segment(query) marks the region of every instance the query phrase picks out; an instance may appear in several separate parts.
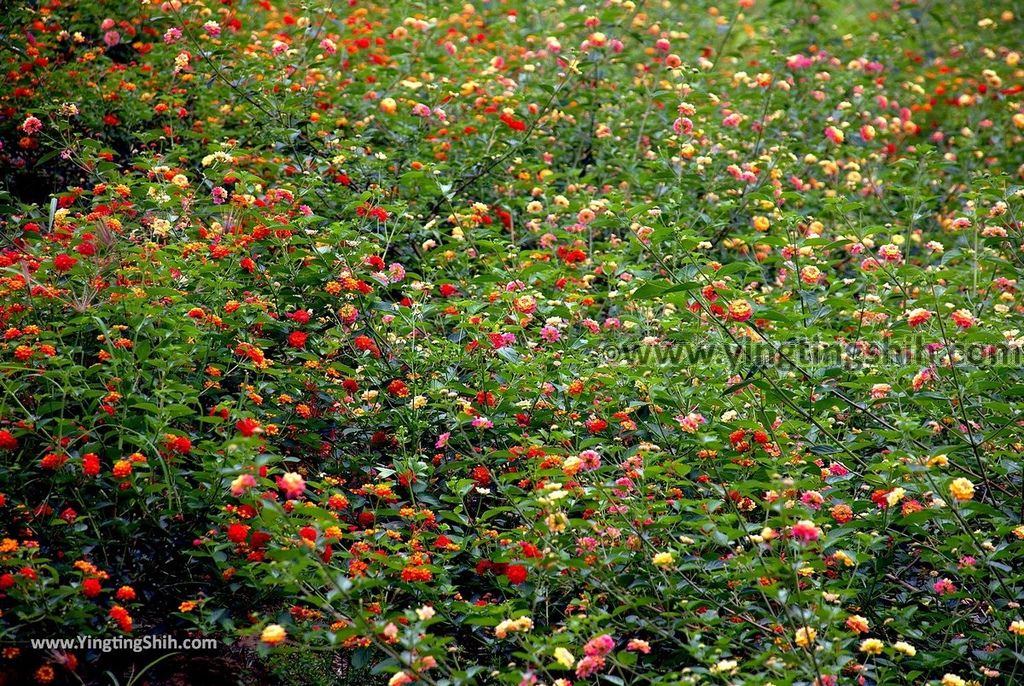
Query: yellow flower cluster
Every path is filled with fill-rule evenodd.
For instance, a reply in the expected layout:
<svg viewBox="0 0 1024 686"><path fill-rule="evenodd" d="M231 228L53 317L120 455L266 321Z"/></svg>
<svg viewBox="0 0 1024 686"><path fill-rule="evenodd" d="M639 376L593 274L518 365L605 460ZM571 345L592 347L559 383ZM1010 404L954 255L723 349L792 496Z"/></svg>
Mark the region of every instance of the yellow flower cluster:
<svg viewBox="0 0 1024 686"><path fill-rule="evenodd" d="M962 477L953 480L950 484L949 489L952 496L959 501L966 501L971 500L974 496L974 484L968 479Z"/></svg>
<svg viewBox="0 0 1024 686"><path fill-rule="evenodd" d="M507 619L502 621L495 629L495 636L500 639L504 639L510 632L525 632L529 631L533 628L534 624L530 617L525 616L517 619Z"/></svg>

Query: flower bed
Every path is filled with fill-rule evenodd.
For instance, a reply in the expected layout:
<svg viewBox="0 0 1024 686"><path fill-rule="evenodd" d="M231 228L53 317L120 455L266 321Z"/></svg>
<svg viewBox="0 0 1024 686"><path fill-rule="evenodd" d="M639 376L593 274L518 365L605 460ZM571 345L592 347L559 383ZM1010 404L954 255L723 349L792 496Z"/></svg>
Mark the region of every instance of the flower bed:
<svg viewBox="0 0 1024 686"><path fill-rule="evenodd" d="M1021 231L1024 115L1021 10L1012 3L645 3L615 0L595 7L522 1L457 5L250 2L135 4L49 2L12 8L1 46L6 75L0 98L0 322L0 627L0 683L104 683L104 671L167 683L212 658L211 677L289 683L732 684L1014 684L1024 677L1022 408ZM222 647L156 662L166 651L41 650L31 639L78 636L216 638ZM326 668L286 675L281 661L327 657Z"/></svg>

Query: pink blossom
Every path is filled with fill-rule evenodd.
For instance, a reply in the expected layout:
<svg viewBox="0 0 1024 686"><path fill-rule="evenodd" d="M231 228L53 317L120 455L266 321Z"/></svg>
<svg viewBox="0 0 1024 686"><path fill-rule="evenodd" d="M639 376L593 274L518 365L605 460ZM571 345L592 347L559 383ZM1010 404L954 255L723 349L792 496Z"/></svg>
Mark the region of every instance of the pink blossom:
<svg viewBox="0 0 1024 686"><path fill-rule="evenodd" d="M548 342L557 342L560 338L560 333L557 328L550 326L546 326L541 329L540 335L542 339Z"/></svg>
<svg viewBox="0 0 1024 686"><path fill-rule="evenodd" d="M789 57L786 63L788 68L792 70L808 68L814 64L814 60L813 59L802 54L798 54Z"/></svg>
<svg viewBox="0 0 1024 686"><path fill-rule="evenodd" d="M284 491L286 496L290 499L295 499L301 497L306 488L306 484L302 476L295 472L288 472L277 478L278 487Z"/></svg>
<svg viewBox="0 0 1024 686"><path fill-rule="evenodd" d="M586 471L595 470L601 466L601 459L599 454L593 450L584 450L578 456L581 462L581 468Z"/></svg>
<svg viewBox="0 0 1024 686"><path fill-rule="evenodd" d="M30 135L35 133L42 129L42 123L36 116L29 115L22 124L22 128L25 133Z"/></svg>
<svg viewBox="0 0 1024 686"><path fill-rule="evenodd" d="M804 505L813 510L819 510L824 501L824 499L822 495L816 491L805 491L801 497L801 501Z"/></svg>
<svg viewBox="0 0 1024 686"><path fill-rule="evenodd" d="M230 491L233 496L238 497L245 494L250 489L256 486L257 482L254 476L250 474L242 474L232 482Z"/></svg>
<svg viewBox="0 0 1024 686"><path fill-rule="evenodd" d="M513 346L515 343L515 335L507 332L505 333L493 333L488 335L489 341L494 349L500 349L506 347Z"/></svg>
<svg viewBox="0 0 1024 686"><path fill-rule="evenodd" d="M404 672L399 672L392 676L388 683L388 686L404 686L405 684L409 684L415 681L414 677L403 671Z"/></svg>
<svg viewBox="0 0 1024 686"><path fill-rule="evenodd" d="M844 142L845 137L841 129L833 126L827 126L824 131L825 137L833 143L840 144Z"/></svg>
<svg viewBox="0 0 1024 686"><path fill-rule="evenodd" d="M650 644L646 641L639 639L631 639L627 644L626 648L630 651L643 653L644 654L649 654L651 650Z"/></svg>
<svg viewBox="0 0 1024 686"><path fill-rule="evenodd" d="M919 391L929 382L935 378L935 372L930 368L925 368L918 372L912 379L912 387L914 391Z"/></svg>
<svg viewBox="0 0 1024 686"><path fill-rule="evenodd" d="M837 462L830 465L829 470L831 475L836 477L840 477L845 476L849 474L849 470L841 463Z"/></svg>
<svg viewBox="0 0 1024 686"><path fill-rule="evenodd" d="M615 640L608 634L603 634L593 638L585 644L583 651L588 656L593 656L602 657L610 653L615 648Z"/></svg>
<svg viewBox="0 0 1024 686"><path fill-rule="evenodd" d="M801 520L791 527L790 533L794 538L803 543L809 543L818 540L821 534L820 530L812 521L806 520Z"/></svg>
<svg viewBox="0 0 1024 686"><path fill-rule="evenodd" d="M691 412L686 415L679 415L673 418L678 422L681 430L688 433L696 433L701 425L706 424L707 421L702 414Z"/></svg>
<svg viewBox="0 0 1024 686"><path fill-rule="evenodd" d="M532 670L528 670L527 672L523 673L522 677L519 683L519 686L535 686L538 682L536 675Z"/></svg>
<svg viewBox="0 0 1024 686"><path fill-rule="evenodd" d="M679 117L673 123L673 131L677 134L682 134L689 135L693 129L693 123L689 118L683 117Z"/></svg>
<svg viewBox="0 0 1024 686"><path fill-rule="evenodd" d="M605 657L587 655L578 662L576 669L576 675L580 678L585 678L591 676L605 667Z"/></svg>

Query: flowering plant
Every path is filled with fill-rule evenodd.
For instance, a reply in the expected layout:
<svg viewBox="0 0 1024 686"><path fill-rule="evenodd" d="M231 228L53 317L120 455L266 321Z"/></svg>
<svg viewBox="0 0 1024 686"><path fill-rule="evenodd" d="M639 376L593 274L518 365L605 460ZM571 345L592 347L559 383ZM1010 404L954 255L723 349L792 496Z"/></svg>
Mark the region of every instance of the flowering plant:
<svg viewBox="0 0 1024 686"><path fill-rule="evenodd" d="M508 3L148 2L128 6L50 1L13 7L2 43L6 86L0 94L0 322L0 618L0 683L90 683L110 672L162 680L285 679L280 659L328 655L328 671L289 676L301 683L374 680L397 684L1014 684L1024 675L1024 504L1020 276L1024 114L1021 17L1015 3L690 2ZM220 638L213 669L184 653L163 661L65 647L42 652L30 640L71 634L113 636L169 634Z"/></svg>

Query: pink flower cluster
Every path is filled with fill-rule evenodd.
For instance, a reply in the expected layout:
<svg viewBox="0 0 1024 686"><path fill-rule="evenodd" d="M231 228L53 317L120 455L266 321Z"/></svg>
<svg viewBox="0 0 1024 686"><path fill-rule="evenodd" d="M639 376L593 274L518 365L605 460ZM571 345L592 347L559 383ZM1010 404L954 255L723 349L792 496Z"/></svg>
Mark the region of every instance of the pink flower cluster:
<svg viewBox="0 0 1024 686"><path fill-rule="evenodd" d="M583 651L585 656L577 663L576 674L578 678L586 678L602 670L606 663L605 657L615 648L615 640L608 634L603 634L593 638L585 644Z"/></svg>

